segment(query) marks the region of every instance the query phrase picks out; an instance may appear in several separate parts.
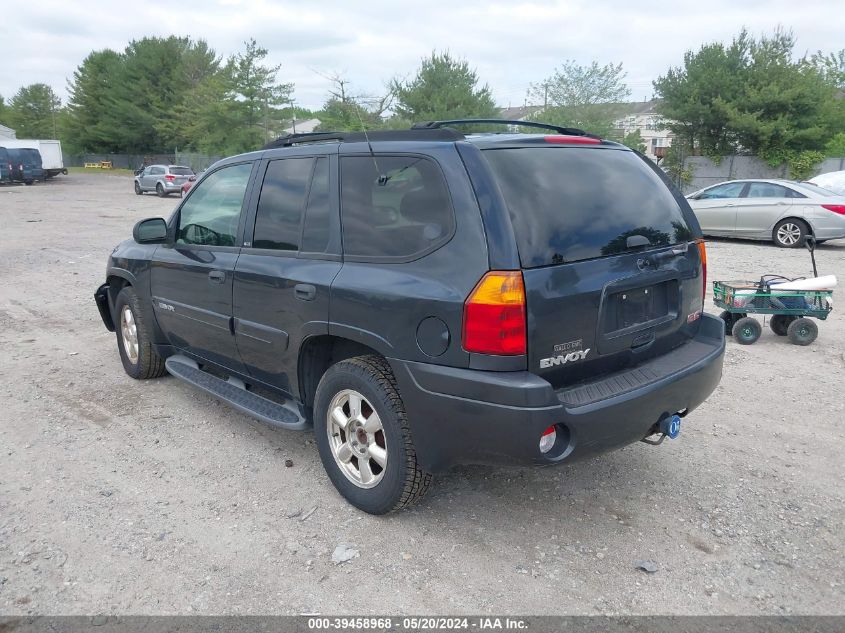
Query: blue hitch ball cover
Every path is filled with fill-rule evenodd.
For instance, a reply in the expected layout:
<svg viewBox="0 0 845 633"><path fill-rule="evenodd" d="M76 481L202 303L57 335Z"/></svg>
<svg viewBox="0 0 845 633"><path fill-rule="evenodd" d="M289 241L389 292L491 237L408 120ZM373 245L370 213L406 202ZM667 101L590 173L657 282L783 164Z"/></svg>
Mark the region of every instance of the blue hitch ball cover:
<svg viewBox="0 0 845 633"><path fill-rule="evenodd" d="M671 439L677 438L680 432L681 418L677 415L673 415L663 419L660 424L660 431Z"/></svg>

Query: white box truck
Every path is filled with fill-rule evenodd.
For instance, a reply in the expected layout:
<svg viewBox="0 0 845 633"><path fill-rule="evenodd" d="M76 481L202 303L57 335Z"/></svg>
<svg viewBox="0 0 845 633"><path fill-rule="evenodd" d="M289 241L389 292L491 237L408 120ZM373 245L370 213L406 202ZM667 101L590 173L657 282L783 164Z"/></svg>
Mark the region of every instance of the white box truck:
<svg viewBox="0 0 845 633"><path fill-rule="evenodd" d="M37 149L41 155L42 159L42 167L47 178L53 177L61 173L66 175L67 171L63 164L63 159L60 141L56 140L20 139L0 139L0 146L8 148L30 148Z"/></svg>

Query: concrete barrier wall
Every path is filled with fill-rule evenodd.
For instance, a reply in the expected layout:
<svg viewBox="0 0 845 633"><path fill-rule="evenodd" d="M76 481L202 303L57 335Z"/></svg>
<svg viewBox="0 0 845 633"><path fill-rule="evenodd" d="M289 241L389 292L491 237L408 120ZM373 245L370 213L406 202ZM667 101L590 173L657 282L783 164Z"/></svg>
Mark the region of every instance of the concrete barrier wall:
<svg viewBox="0 0 845 633"><path fill-rule="evenodd" d="M787 166L783 165L773 169L763 160L754 156L733 155L723 157L719 164L706 157L700 156L690 156L684 162L685 168L692 170L692 181L687 185L683 186L684 193L690 193L720 182L737 179L760 178L789 178ZM835 171L845 170L845 157L827 159L814 169L813 175Z"/></svg>

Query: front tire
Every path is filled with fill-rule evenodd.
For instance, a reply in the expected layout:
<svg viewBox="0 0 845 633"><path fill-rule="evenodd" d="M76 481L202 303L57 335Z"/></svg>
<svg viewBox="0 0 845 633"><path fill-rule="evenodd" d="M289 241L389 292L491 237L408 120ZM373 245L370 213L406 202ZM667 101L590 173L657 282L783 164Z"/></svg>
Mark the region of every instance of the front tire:
<svg viewBox="0 0 845 633"><path fill-rule="evenodd" d="M135 180L134 187L134 188L136 195L142 195L142 190L138 182L136 181Z"/></svg>
<svg viewBox="0 0 845 633"><path fill-rule="evenodd" d="M749 345L755 343L759 338L762 332L762 328L759 322L754 317L745 317L736 321L733 326L732 333L737 342L744 345Z"/></svg>
<svg viewBox="0 0 845 633"><path fill-rule="evenodd" d="M369 514L382 515L414 504L424 495L430 485L431 475L423 470L418 463L406 413L391 370L387 362L379 356L371 355L344 360L330 367L321 379L315 395L314 426L316 441L325 470L335 487L349 503Z"/></svg>
<svg viewBox="0 0 845 633"><path fill-rule="evenodd" d="M160 377L166 373L164 360L154 350L152 346L148 328L141 310L141 303L139 297L131 286L125 286L119 293L115 302L115 329L120 356L124 369L129 376L135 379L146 379Z"/></svg>
<svg viewBox="0 0 845 633"><path fill-rule="evenodd" d="M773 230L773 240L776 245L783 248L795 248L803 245L809 232L806 223L800 220L789 218L778 223Z"/></svg>

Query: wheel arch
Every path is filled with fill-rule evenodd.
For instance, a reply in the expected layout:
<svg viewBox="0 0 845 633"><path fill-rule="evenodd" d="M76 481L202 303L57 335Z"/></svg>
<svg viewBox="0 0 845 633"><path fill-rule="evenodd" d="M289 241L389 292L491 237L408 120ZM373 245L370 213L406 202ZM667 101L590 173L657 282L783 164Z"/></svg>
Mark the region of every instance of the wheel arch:
<svg viewBox="0 0 845 633"><path fill-rule="evenodd" d="M111 268L107 273L107 281L109 288L109 303L114 315L114 308L117 296L122 289L127 286L136 286L136 281L134 275L128 271L121 269L117 269Z"/></svg>
<svg viewBox="0 0 845 633"><path fill-rule="evenodd" d="M799 222L806 226L809 234L813 235L815 234L814 229L812 222L808 219L804 217L795 215L789 215L780 218L770 227L770 233L774 233L775 229L782 223L789 220L795 222Z"/></svg>
<svg viewBox="0 0 845 633"><path fill-rule="evenodd" d="M376 355L384 357L382 353L370 346L358 341L328 334L313 335L306 339L300 347L298 362L298 381L301 401L309 408L313 407L316 390L321 378L330 367L337 363L350 358L365 355Z"/></svg>

